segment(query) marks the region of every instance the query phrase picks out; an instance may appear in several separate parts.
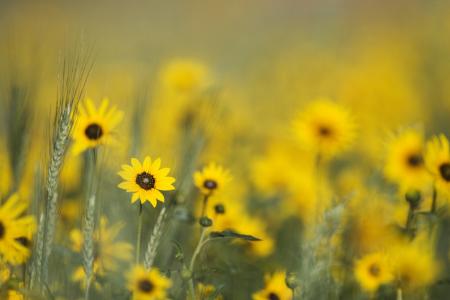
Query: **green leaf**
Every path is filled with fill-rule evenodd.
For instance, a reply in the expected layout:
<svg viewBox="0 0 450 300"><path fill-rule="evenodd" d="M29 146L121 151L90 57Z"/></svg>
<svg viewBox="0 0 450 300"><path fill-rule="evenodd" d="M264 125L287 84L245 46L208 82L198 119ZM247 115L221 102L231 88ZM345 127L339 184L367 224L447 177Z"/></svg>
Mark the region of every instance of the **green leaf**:
<svg viewBox="0 0 450 300"><path fill-rule="evenodd" d="M241 234L231 230L223 230L225 231L217 232L211 232L210 234L210 238L236 238L245 240L250 241L260 241L262 240L258 238L251 235Z"/></svg>

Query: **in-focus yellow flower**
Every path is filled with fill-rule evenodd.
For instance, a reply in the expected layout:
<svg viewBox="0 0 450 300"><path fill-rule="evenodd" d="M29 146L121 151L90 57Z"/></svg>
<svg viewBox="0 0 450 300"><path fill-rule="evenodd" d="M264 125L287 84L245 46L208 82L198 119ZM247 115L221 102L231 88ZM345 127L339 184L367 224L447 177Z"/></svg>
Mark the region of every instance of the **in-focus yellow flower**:
<svg viewBox="0 0 450 300"><path fill-rule="evenodd" d="M166 293L167 289L171 287L171 281L160 273L158 269L154 268L147 272L142 266L135 266L132 270L128 275L128 288L133 294L133 299L138 300L160 300L158 299L165 300L166 298Z"/></svg>
<svg viewBox="0 0 450 300"><path fill-rule="evenodd" d="M433 137L432 140L427 143L426 159L426 163L427 167L435 179L436 187L447 196L450 194L450 153L449 142L447 138L443 135L439 135L439 137Z"/></svg>
<svg viewBox="0 0 450 300"><path fill-rule="evenodd" d="M381 285L390 283L394 278L388 260L387 255L381 252L377 252L375 253L369 254L356 261L354 269L354 274L356 279L360 285L365 291L370 292L375 292Z"/></svg>
<svg viewBox="0 0 450 300"><path fill-rule="evenodd" d="M328 157L336 155L347 149L353 141L355 134L355 125L353 119L348 111L340 105L334 102L324 99L319 99L309 104L300 114L294 122L294 130L302 145L308 149L318 153L324 157Z"/></svg>
<svg viewBox="0 0 450 300"><path fill-rule="evenodd" d="M430 184L430 175L426 169L423 156L424 154L424 141L422 133L417 130L409 129L399 134L391 139L387 146L386 159L384 170L386 178L402 187L402 189L416 189L420 190Z"/></svg>
<svg viewBox="0 0 450 300"><path fill-rule="evenodd" d="M13 194L0 208L0 253L5 261L11 264L16 265L24 263L28 258L30 254L30 251L27 246L29 240L30 240L36 229L36 224L34 216L23 216L23 214L27 208L27 204L19 200L18 194Z"/></svg>
<svg viewBox="0 0 450 300"><path fill-rule="evenodd" d="M94 148L101 145L113 143L115 140L113 131L123 118L123 112L119 111L115 106L109 108L109 100L104 98L98 110L91 99L86 100L85 105L79 104L78 113L73 133L74 144L72 150L73 154L78 154L90 148Z"/></svg>
<svg viewBox="0 0 450 300"><path fill-rule="evenodd" d="M162 71L160 76L164 86L169 90L180 93L190 93L195 92L200 89L204 87L207 82L208 75L208 71L206 67L202 64L198 62L190 60L182 59L175 59L166 66Z"/></svg>
<svg viewBox="0 0 450 300"><path fill-rule="evenodd" d="M210 195L215 192L223 188L231 179L229 171L220 166L215 163L210 163L200 171L194 172L194 182L197 188L205 195Z"/></svg>
<svg viewBox="0 0 450 300"><path fill-rule="evenodd" d="M171 185L175 182L175 178L167 176L170 171L170 168L160 168L161 162L159 158L152 162L151 158L148 155L144 160L142 164L135 158L131 158L131 165L122 165L122 170L118 173L125 181L119 184L119 188L123 189L129 192L133 193L131 200L134 204L139 198L142 204L148 201L156 208L157 200L164 202L164 195L159 191L167 191L176 189Z"/></svg>
<svg viewBox="0 0 450 300"><path fill-rule="evenodd" d="M277 272L270 276L266 274L265 281L265 288L253 294L252 297L253 300L288 300L293 299L292 290L288 288L285 282L286 276L285 272Z"/></svg>

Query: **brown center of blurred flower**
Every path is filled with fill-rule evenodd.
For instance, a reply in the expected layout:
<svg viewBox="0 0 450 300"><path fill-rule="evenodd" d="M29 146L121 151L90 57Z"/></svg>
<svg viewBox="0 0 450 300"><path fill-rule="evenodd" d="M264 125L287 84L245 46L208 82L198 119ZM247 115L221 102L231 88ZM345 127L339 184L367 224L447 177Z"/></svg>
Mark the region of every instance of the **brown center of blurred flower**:
<svg viewBox="0 0 450 300"><path fill-rule="evenodd" d="M30 245L30 240L28 238L24 237L18 237L20 238L16 238L16 241L23 245L25 247L31 246Z"/></svg>
<svg viewBox="0 0 450 300"><path fill-rule="evenodd" d="M4 237L5 233L5 227L1 221L0 222L0 239L2 239Z"/></svg>
<svg viewBox="0 0 450 300"><path fill-rule="evenodd" d="M380 272L380 267L376 264L372 264L369 268L369 272L372 276L376 277L379 276Z"/></svg>
<svg viewBox="0 0 450 300"><path fill-rule="evenodd" d="M145 293L149 293L154 289L154 285L149 280L145 279L138 281L138 286L139 290Z"/></svg>
<svg viewBox="0 0 450 300"><path fill-rule="evenodd" d="M327 137L331 135L332 132L330 128L326 126L322 125L320 125L318 131L319 131L319 135L323 137Z"/></svg>
<svg viewBox="0 0 450 300"><path fill-rule="evenodd" d="M145 190L149 190L155 187L155 177L150 174L146 172L141 172L143 173L138 174L136 178L136 184L137 184L142 188Z"/></svg>
<svg viewBox="0 0 450 300"><path fill-rule="evenodd" d="M217 188L218 187L218 183L214 180L208 179L206 180L205 180L203 185L206 189L213 190Z"/></svg>
<svg viewBox="0 0 450 300"><path fill-rule="evenodd" d="M449 182L450 180L450 163L444 163L440 165L439 170L441 175L444 179L445 181Z"/></svg>
<svg viewBox="0 0 450 300"><path fill-rule="evenodd" d="M100 138L103 134L103 131L100 125L96 123L91 123L93 124L88 125L85 130L85 133L88 139L92 140L96 140Z"/></svg>
<svg viewBox="0 0 450 300"><path fill-rule="evenodd" d="M409 165L413 167L418 167L422 165L423 163L423 159L422 155L418 154L412 154L408 156L407 160Z"/></svg>
<svg viewBox="0 0 450 300"><path fill-rule="evenodd" d="M280 300L280 298L276 293L272 292L270 293L269 293L267 298L270 300Z"/></svg>

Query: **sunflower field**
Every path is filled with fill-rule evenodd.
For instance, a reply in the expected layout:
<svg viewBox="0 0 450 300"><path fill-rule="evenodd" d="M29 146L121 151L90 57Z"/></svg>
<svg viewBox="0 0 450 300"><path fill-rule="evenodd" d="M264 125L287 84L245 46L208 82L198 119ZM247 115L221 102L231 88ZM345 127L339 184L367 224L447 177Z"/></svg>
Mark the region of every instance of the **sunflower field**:
<svg viewBox="0 0 450 300"><path fill-rule="evenodd" d="M450 2L437 0L314 0L236 0L224 1L184 0L0 1L0 300L301 300L450 300Z"/></svg>

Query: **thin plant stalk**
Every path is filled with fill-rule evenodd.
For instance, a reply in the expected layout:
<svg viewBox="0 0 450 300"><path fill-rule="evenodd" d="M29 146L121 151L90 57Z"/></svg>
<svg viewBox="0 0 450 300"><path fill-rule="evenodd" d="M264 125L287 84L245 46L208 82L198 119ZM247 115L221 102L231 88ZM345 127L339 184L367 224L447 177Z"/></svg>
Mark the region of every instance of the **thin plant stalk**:
<svg viewBox="0 0 450 300"><path fill-rule="evenodd" d="M141 202L139 202L138 221L137 233L136 250L136 264L139 264L140 258L141 241L142 237L142 232L143 214L143 206Z"/></svg>
<svg viewBox="0 0 450 300"><path fill-rule="evenodd" d="M147 247L144 259L144 265L145 269L150 270L153 264L154 260L156 256L156 252L159 245L162 230L167 212L167 210L166 206L163 206L163 207L159 213L157 220L154 227L148 244Z"/></svg>

